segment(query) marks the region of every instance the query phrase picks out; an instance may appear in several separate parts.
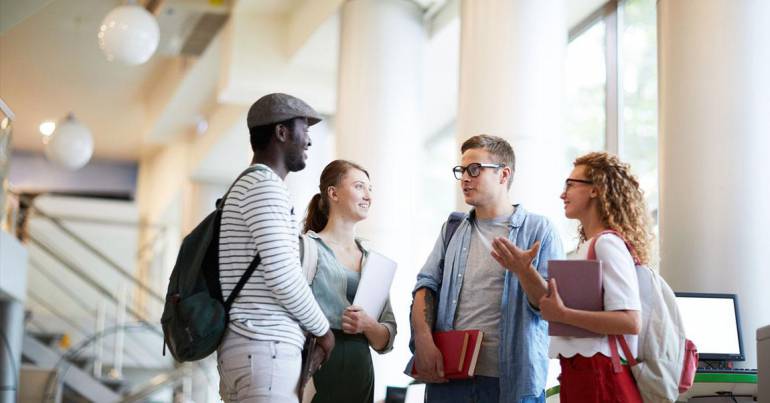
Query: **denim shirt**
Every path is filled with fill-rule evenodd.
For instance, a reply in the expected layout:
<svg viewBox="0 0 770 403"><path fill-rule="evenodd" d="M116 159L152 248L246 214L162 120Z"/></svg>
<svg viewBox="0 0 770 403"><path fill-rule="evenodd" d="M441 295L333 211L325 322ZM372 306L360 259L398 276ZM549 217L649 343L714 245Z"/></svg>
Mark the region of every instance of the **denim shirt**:
<svg viewBox="0 0 770 403"><path fill-rule="evenodd" d="M547 323L530 303L516 276L507 270L504 275L504 282L501 306L500 341L499 348L500 402L518 402L524 398L541 396L545 387L548 365L548 344ZM475 211L472 210L460 224L445 251L444 242L445 223L430 255L417 277L417 282L412 294L423 287L434 291L438 295L435 331L453 330L455 314L466 267ZM547 261L554 259L564 259L561 241L555 228L545 217L529 213L519 205L515 205L515 212L511 215L509 239L520 248L529 250L536 241L540 240L540 251L532 263L543 277L547 279ZM444 271L439 266L442 256L445 256Z"/></svg>

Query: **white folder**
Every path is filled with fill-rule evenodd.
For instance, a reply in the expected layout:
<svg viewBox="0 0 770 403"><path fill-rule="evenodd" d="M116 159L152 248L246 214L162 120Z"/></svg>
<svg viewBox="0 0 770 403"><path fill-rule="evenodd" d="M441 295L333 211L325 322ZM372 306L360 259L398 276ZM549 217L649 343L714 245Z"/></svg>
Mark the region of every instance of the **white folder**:
<svg viewBox="0 0 770 403"><path fill-rule="evenodd" d="M396 262L376 252L370 251L365 262L353 304L361 307L371 318L378 319L389 296L390 289L397 266Z"/></svg>

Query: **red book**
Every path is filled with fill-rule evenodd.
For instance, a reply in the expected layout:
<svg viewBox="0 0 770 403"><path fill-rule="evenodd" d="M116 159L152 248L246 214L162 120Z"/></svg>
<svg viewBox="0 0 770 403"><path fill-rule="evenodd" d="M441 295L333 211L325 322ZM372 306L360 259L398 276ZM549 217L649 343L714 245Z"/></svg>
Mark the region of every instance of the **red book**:
<svg viewBox="0 0 770 403"><path fill-rule="evenodd" d="M445 378L450 379L465 379L473 377L480 349L483 336L483 332L479 330L453 330L451 331L442 331L433 333L433 338L437 347L442 353L443 359ZM416 370L413 368L412 375L416 374Z"/></svg>

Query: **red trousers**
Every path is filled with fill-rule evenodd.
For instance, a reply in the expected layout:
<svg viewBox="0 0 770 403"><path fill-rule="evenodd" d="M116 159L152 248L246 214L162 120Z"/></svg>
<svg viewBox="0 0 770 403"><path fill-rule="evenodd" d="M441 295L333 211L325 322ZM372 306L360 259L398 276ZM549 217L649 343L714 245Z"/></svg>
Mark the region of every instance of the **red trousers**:
<svg viewBox="0 0 770 403"><path fill-rule="evenodd" d="M612 402L617 403L643 403L630 369L627 365L623 365L621 373L615 373L610 358L598 353L588 359L578 354L569 358L560 357L561 373L559 377L560 385L560 402L567 403Z"/></svg>

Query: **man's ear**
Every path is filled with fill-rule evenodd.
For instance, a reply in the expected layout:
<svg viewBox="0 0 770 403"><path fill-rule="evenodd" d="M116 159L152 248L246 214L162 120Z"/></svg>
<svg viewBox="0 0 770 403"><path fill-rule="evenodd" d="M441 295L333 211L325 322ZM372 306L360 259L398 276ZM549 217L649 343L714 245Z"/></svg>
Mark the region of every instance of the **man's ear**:
<svg viewBox="0 0 770 403"><path fill-rule="evenodd" d="M289 134L287 128L284 124L277 124L274 130L274 134L276 138L279 142L284 143L288 141L289 140L288 136Z"/></svg>
<svg viewBox="0 0 770 403"><path fill-rule="evenodd" d="M507 184L512 176L514 174L513 173L510 167L506 166L501 169L502 173L501 178L501 184Z"/></svg>

